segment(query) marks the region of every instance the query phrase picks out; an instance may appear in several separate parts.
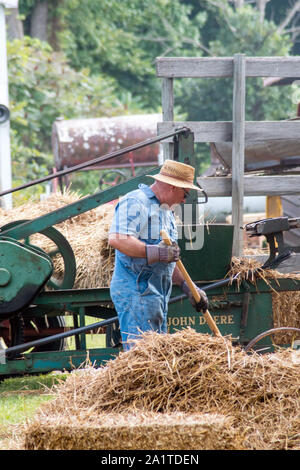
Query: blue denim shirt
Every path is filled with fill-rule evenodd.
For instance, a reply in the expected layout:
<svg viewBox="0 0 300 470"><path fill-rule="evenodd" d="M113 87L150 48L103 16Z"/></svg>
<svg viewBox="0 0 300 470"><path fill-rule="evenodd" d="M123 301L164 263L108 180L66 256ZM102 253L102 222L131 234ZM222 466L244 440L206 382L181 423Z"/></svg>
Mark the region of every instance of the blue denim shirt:
<svg viewBox="0 0 300 470"><path fill-rule="evenodd" d="M162 240L160 234L161 229L165 229L171 240L177 242L178 236L174 215L172 211L161 205L151 188L144 184L140 184L138 189L131 192L121 198L116 207L114 216L109 233L116 233L134 236L147 244L158 244ZM128 269L139 270L148 263L145 258L136 258L130 257L116 250L116 270L120 263ZM155 270L157 269L160 271L162 267L166 268L166 263L156 263L150 266ZM173 270L175 265L171 263Z"/></svg>
<svg viewBox="0 0 300 470"><path fill-rule="evenodd" d="M115 254L115 266L110 287L110 293L119 317L120 326L124 348L129 337L137 337L142 331L153 330L162 333L167 331L167 315L168 303L172 287L172 276L176 263L165 263L159 262L149 265L146 258L130 257L116 249ZM147 244L157 244L161 242L160 230L164 229L168 234L170 239L176 242L178 237L174 215L172 211L162 206L149 186L141 184L138 189L129 193L118 202L109 234L115 233L133 236Z"/></svg>

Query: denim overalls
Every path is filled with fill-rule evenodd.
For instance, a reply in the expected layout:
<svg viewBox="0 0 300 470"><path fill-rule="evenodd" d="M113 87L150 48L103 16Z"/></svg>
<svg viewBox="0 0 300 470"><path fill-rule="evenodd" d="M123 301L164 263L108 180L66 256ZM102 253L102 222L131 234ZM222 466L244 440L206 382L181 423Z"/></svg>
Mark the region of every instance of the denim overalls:
<svg viewBox="0 0 300 470"><path fill-rule="evenodd" d="M167 317L168 303L172 287L172 276L176 263L156 263L149 265L146 259L130 257L116 250L115 257L115 266L110 287L110 294L118 314L124 350L129 349L130 345L125 343L131 338L136 338L143 332L151 330L161 333L167 332ZM117 204L110 232L134 236L148 244L157 244L161 241L160 230L165 229L172 241L177 241L178 236L173 212L162 206L149 186L141 184L138 189L127 194Z"/></svg>

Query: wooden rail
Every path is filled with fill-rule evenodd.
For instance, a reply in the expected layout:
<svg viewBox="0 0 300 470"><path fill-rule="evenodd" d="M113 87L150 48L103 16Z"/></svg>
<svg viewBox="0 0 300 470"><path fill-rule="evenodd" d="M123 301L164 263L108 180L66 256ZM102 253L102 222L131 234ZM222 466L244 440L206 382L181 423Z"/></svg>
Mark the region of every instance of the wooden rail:
<svg viewBox="0 0 300 470"><path fill-rule="evenodd" d="M211 58L195 57L178 57L174 58L170 57L156 58L156 68L157 76L163 78L200 78L233 77L234 63L234 57L244 54L237 54L233 57L215 57ZM300 77L300 61L299 57L245 57L245 73L247 77Z"/></svg>
<svg viewBox="0 0 300 470"><path fill-rule="evenodd" d="M195 142L231 142L233 133L233 125L231 121L204 121L200 122L196 121L167 121L158 123L158 130L159 134L170 132L176 128L186 126L194 132ZM280 139L300 139L300 120L293 121L245 121L245 141L258 141ZM165 142L172 142L172 138L163 140Z"/></svg>

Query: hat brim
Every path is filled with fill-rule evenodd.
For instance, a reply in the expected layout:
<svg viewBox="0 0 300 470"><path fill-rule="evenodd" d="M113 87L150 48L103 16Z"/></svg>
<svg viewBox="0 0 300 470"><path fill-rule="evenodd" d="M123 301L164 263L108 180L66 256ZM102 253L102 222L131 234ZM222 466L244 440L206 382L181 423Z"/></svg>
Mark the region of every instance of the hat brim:
<svg viewBox="0 0 300 470"><path fill-rule="evenodd" d="M184 181L158 173L159 174L153 175L145 175L159 181L178 187L187 189L191 189L199 191L203 191L201 188L193 184L186 181Z"/></svg>

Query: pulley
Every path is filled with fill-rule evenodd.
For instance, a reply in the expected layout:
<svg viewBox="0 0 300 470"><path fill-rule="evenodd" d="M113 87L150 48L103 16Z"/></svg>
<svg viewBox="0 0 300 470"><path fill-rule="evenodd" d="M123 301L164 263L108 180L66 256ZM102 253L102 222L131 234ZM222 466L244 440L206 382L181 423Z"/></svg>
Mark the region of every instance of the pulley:
<svg viewBox="0 0 300 470"><path fill-rule="evenodd" d="M10 116L10 112L8 108L5 105L1 104L0 105L0 124L2 124L8 121Z"/></svg>

